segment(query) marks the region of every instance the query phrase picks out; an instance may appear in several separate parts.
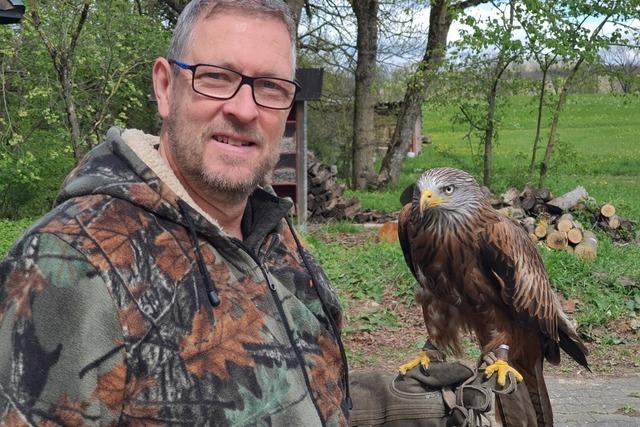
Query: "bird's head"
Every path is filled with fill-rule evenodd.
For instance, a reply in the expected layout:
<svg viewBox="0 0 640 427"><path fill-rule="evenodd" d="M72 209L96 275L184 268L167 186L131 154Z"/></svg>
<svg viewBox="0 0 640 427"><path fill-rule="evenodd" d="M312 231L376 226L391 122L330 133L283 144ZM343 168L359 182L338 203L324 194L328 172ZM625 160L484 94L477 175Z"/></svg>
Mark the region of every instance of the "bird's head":
<svg viewBox="0 0 640 427"><path fill-rule="evenodd" d="M481 205L484 198L484 194L473 177L466 172L454 168L442 167L427 170L419 179L414 188L413 201L419 209L419 213L423 216L429 212L455 212L469 216Z"/></svg>

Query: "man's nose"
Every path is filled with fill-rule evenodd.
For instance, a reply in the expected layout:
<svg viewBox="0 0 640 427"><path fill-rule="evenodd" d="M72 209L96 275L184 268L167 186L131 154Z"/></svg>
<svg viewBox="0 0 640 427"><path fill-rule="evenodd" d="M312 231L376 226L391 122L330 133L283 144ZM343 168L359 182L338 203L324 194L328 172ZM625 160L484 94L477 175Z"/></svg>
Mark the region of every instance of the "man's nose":
<svg viewBox="0 0 640 427"><path fill-rule="evenodd" d="M257 117L259 106L255 103L252 92L252 86L246 83L241 85L238 91L233 98L225 101L224 102L223 110L225 114L231 115L238 119L241 122L251 122Z"/></svg>

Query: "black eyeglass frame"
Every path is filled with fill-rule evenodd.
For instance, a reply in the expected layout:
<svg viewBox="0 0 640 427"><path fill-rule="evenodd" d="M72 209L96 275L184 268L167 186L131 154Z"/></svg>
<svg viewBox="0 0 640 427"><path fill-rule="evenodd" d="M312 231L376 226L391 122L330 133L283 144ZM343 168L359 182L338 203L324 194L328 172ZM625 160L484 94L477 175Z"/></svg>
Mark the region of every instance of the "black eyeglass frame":
<svg viewBox="0 0 640 427"><path fill-rule="evenodd" d="M206 64L202 63L190 65L180 61L172 59L167 59L170 64L175 65L184 70L190 70L192 73L192 89L199 94L212 99L221 100L227 100L233 98L244 84L248 84L251 88L252 97L256 105L266 108L277 110L288 110L293 106L297 94L301 89L300 84L296 81L276 77L262 76L248 76L229 68L211 64ZM210 95L199 91L195 86L196 69L200 66L207 66L219 68L233 73L240 76L241 78L240 82L235 91L229 97L219 97ZM287 107L274 107L265 105L257 101L255 94L254 84L255 80L265 79L281 81L294 84L295 90L291 102Z"/></svg>

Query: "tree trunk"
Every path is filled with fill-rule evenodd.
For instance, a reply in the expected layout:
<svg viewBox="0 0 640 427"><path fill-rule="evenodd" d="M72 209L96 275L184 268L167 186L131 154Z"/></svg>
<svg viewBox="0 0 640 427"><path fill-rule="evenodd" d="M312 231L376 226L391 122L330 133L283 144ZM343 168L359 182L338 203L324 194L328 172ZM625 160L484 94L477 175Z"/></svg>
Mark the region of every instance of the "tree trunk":
<svg viewBox="0 0 640 427"><path fill-rule="evenodd" d="M540 166L540 175L538 185L538 187L543 187L552 153L555 146L557 129L559 121L559 117L562 109L565 105L569 90L575 76L580 66L584 60L584 58L580 58L576 63L568 75L563 85L560 90L560 94L554 110L547 144L543 160Z"/></svg>
<svg viewBox="0 0 640 427"><path fill-rule="evenodd" d="M83 154L82 150L80 149L81 137L80 125L74 100L73 93L73 60L78 41L83 28L89 15L91 2L86 0L83 3L76 26L70 36L68 46L61 42L59 46L54 45L49 36L43 29L39 13L38 4L34 3L31 7L31 16L34 27L39 34L48 52L55 70L56 70L60 87L60 91L65 107L70 134L70 141L74 157L76 163L80 160Z"/></svg>
<svg viewBox="0 0 640 427"><path fill-rule="evenodd" d="M495 116L497 92L499 77L493 82L488 98L487 120L485 130L484 141L483 172L483 185L491 189L492 177L492 159L493 138L495 126Z"/></svg>
<svg viewBox="0 0 640 427"><path fill-rule="evenodd" d="M416 121L421 116L421 108L430 87L433 75L438 69L442 63L446 49L448 33L455 14L468 8L489 1L487 0L467 0L452 4L450 0L431 0L428 40L425 53L414 74L408 82L402 107L401 107L393 136L383 160L377 180L377 187L384 187L398 179L407 153Z"/></svg>
<svg viewBox="0 0 640 427"><path fill-rule="evenodd" d="M548 168L553 150L556 140L556 136L560 113L565 104L569 89L576 75L579 68L586 58L582 55L574 65L561 88L559 98L554 109L551 127L543 161L542 162L540 168L540 174L538 187L542 188L548 171ZM594 40L598 35L610 17L606 16L600 23L592 33L590 39Z"/></svg>
<svg viewBox="0 0 640 427"><path fill-rule="evenodd" d="M431 82L432 73L441 65L446 48L448 34L452 21L452 14L449 8L449 0L436 0L431 2L429 31L427 44L424 56L415 73L409 80L395 130L381 166L377 181L378 187L386 187L389 183L397 181L409 147L415 123L421 113L421 107Z"/></svg>
<svg viewBox="0 0 640 427"><path fill-rule="evenodd" d="M80 132L80 127L74 100L73 95L73 83L70 74L70 67L66 64L58 71L58 77L62 88L61 92L67 117L67 121L70 128L71 144L75 161L77 164L84 154L80 148L81 137Z"/></svg>
<svg viewBox="0 0 640 427"><path fill-rule="evenodd" d="M498 87L501 80L502 76L511 62L516 58L512 54L510 57L507 49L503 48L499 52L493 75L493 79L490 90L488 95L487 114L485 129L485 134L483 139L484 145L483 172L483 185L490 189L492 182L493 160L493 141L495 133L495 114L497 106L497 99ZM513 0L511 0L509 11L509 39L513 31L514 23L514 7Z"/></svg>
<svg viewBox="0 0 640 427"><path fill-rule="evenodd" d="M357 38L357 47L358 55L355 76L355 90L352 157L352 187L358 189L365 189L375 180L374 161L376 143L374 115L375 99L374 86L378 38L378 27L377 23L378 5L378 0L360 0L350 2L357 18L358 31Z"/></svg>
<svg viewBox="0 0 640 427"><path fill-rule="evenodd" d="M546 91L546 83L549 67L543 66L541 68L542 74L542 78L539 96L538 105L537 115L536 132L533 145L532 154L531 160L529 168L529 173L532 175L535 169L535 165L538 147L540 141L540 137L542 116L544 104L544 98Z"/></svg>

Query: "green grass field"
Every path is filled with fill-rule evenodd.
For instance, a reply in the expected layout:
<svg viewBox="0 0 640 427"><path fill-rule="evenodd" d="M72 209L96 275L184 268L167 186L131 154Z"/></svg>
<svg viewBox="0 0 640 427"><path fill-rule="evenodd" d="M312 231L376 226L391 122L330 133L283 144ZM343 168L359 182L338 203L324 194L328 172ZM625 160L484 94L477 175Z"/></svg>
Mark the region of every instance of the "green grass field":
<svg viewBox="0 0 640 427"><path fill-rule="evenodd" d="M558 139L546 185L555 194L561 194L582 184L597 201L614 203L624 215L640 219L640 99L608 95L571 95L560 118ZM378 193L352 192L347 193L359 198L365 208L395 211L400 208L398 198L402 190L411 183L426 169L439 166L450 166L465 169L481 181L481 160L472 154L480 151L478 141L470 142L464 138L468 129L462 125L452 125L451 117L455 110L453 106L434 109L425 108L423 116L423 133L432 136L433 144L425 145L422 153L418 157L406 160L399 183L387 191ZM534 97L517 96L511 98L500 119L501 124L494 150L494 177L492 191L499 194L512 185L521 188L528 182L537 183L538 175L529 176L528 169L535 130L536 106ZM546 145L549 114L543 121L542 146ZM540 149L537 158L541 158L544 152Z"/></svg>

